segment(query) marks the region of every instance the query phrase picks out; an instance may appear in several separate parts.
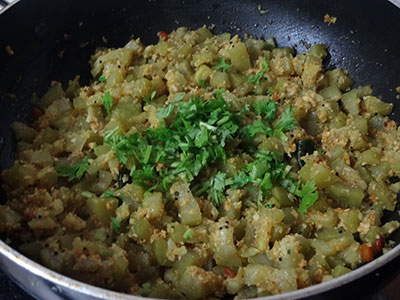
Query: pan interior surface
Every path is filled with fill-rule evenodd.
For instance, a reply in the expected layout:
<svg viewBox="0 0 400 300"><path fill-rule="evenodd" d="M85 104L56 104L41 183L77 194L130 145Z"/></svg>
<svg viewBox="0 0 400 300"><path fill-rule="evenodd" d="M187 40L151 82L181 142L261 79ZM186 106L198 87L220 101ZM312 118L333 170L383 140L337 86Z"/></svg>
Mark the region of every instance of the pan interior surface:
<svg viewBox="0 0 400 300"><path fill-rule="evenodd" d="M37 1L23 0L0 17L0 27L9 29L0 38L1 51L0 56L0 111L2 123L0 130L0 169L10 167L13 160L14 146L15 142L8 125L15 120L30 122L32 92L43 94L53 79L65 83L77 74L82 74L81 81L88 83L90 75L88 61L96 47L117 47L126 43L132 36L141 38L145 44L157 41L157 32L161 30L168 32L180 26L187 26L194 29L203 25L215 26L214 33L228 32L242 36L246 33L259 38L275 37L279 46L295 47L298 52L305 52L307 44L321 43L329 45L330 58L326 62L327 69L338 67L347 69L358 85L372 83L376 95L382 96L385 101L395 103L395 87L400 85L396 70L400 70L400 61L397 56L400 51L400 41L397 36L400 31L399 12L389 3L378 1L364 1L362 11L357 3L345 1L268 1L260 7L266 13L260 13L259 1L168 1L143 1L139 3L124 0L117 3L109 1L57 1L41 0L39 6ZM323 17L327 13L338 18L336 24L329 25L323 22ZM399 121L400 106L396 105L391 119ZM3 50L7 45L14 51L13 56ZM9 27L17 18L21 21L15 27Z"/></svg>

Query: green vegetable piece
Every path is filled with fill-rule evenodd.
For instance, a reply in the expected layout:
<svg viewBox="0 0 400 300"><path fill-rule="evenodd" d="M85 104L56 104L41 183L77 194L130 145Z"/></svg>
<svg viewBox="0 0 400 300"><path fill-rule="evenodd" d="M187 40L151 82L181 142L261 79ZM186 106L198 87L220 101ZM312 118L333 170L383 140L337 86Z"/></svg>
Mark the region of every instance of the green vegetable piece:
<svg viewBox="0 0 400 300"><path fill-rule="evenodd" d="M99 79L100 82L102 82L106 81L106 78L104 76L100 76Z"/></svg>
<svg viewBox="0 0 400 300"><path fill-rule="evenodd" d="M55 169L58 175L64 177L68 177L68 181L71 181L75 179L81 179L83 175L86 171L89 165L89 157L88 155L83 158L82 162L71 166L56 166Z"/></svg>
<svg viewBox="0 0 400 300"><path fill-rule="evenodd" d="M248 52L246 46L243 42L240 42L237 44L231 49L230 54L230 58L232 65L232 66L241 71L245 71L251 67L251 64Z"/></svg>
<svg viewBox="0 0 400 300"><path fill-rule="evenodd" d="M81 193L83 197L88 198L94 197L96 196L92 193L87 191L84 191Z"/></svg>
<svg viewBox="0 0 400 300"><path fill-rule="evenodd" d="M341 204L347 206L351 208L355 208L360 207L362 201L365 196L364 192L360 189L349 186L341 182L336 182L336 183L329 185L326 189L328 193L328 196L337 201Z"/></svg>

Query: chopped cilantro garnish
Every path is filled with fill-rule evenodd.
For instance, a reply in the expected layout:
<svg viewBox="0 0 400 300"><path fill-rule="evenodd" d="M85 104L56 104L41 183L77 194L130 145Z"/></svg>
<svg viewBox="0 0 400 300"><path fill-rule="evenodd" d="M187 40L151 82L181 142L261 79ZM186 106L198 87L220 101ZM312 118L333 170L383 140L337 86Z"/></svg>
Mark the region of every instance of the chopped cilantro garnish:
<svg viewBox="0 0 400 300"><path fill-rule="evenodd" d="M141 293L141 294L145 296L149 296L152 290L152 286L150 282L146 282L142 284Z"/></svg>
<svg viewBox="0 0 400 300"><path fill-rule="evenodd" d="M119 233L120 225L120 223L118 217L111 217L111 228L115 231L113 232Z"/></svg>
<svg viewBox="0 0 400 300"><path fill-rule="evenodd" d="M224 192L226 185L226 174L221 172L218 172L215 176L211 177L205 184L207 188L208 197L213 201L215 206L219 206L223 203L224 199Z"/></svg>
<svg viewBox="0 0 400 300"><path fill-rule="evenodd" d="M211 69L216 70L222 69L223 72L226 72L229 68L233 67L231 65L225 62L225 58L223 57L219 57L218 60L218 64Z"/></svg>
<svg viewBox="0 0 400 300"><path fill-rule="evenodd" d="M245 128L247 135L252 140L257 133L262 133L266 134L270 136L274 135L274 131L269 125L262 121L257 121L257 120L253 122L253 124L246 127Z"/></svg>
<svg viewBox="0 0 400 300"><path fill-rule="evenodd" d="M270 122L272 122L275 118L277 107L276 103L273 100L270 99L266 100L253 103L253 108L255 113L259 115L264 114L264 119Z"/></svg>
<svg viewBox="0 0 400 300"><path fill-rule="evenodd" d="M295 127L294 123L296 119L291 116L290 108L283 113L279 119L275 120L277 108L277 104L269 98L247 106L239 112L233 112L229 104L225 102L223 94L224 90L216 90L214 99L205 100L200 97L194 97L185 102L179 102L185 94L179 94L173 104L158 110L158 118L168 118L174 110L175 118L168 127L164 122L159 128L149 128L143 131L127 136L117 128L105 134L103 143L110 145L116 156L121 162L131 169L130 176L132 181L143 186L147 191L160 190L168 190L173 183L179 180L192 182L203 168L217 162L225 163L228 153L225 148L226 144L234 139L238 139L244 134L251 139L258 133L263 133L269 136L279 135L288 130ZM250 145L246 151L254 154L254 160L250 163L233 178L229 178L225 173L220 172L208 178L201 188L196 190L195 194L200 196L204 194L217 206L221 205L225 198L225 189L230 188L239 188L248 184L259 189L258 205L262 204L264 195L269 195L271 189L277 184L284 181L291 181L286 177L291 168L283 162L283 156L277 153L264 150L256 151ZM251 124L247 126L242 125L243 114L253 111L258 118ZM128 158L134 163L127 166ZM154 166L163 166L159 169Z"/></svg>
<svg viewBox="0 0 400 300"><path fill-rule="evenodd" d="M194 234L193 230L189 228L190 229L187 229L183 235L183 237L186 241L187 240L193 239L194 235Z"/></svg>
<svg viewBox="0 0 400 300"><path fill-rule="evenodd" d="M105 134L104 143L109 144L123 164L127 163L128 157L133 156L136 162L130 175L134 181L150 189L161 187L165 190L172 184L180 179L190 182L197 176L202 168L214 162L226 160L226 153L224 149L226 142L234 137L239 130L240 120L239 116L233 113L230 107L221 95L222 91L216 91L216 99L205 100L199 97L195 97L186 102L182 102L174 104L176 112L175 120L167 128L165 124L159 128L150 128L141 133L137 132L128 137L123 134L118 134L119 128ZM167 116L170 112L162 110L158 111L161 117ZM165 166L162 170L157 170L153 167L159 163Z"/></svg>
<svg viewBox="0 0 400 300"><path fill-rule="evenodd" d="M119 131L119 127L117 127L111 131L107 132L106 133L104 137L104 143L110 145L113 151L114 150L115 152L117 157L122 163L126 164L127 162L127 155L130 154L131 150L129 141L127 137L123 134L121 135L117 135L116 132Z"/></svg>
<svg viewBox="0 0 400 300"><path fill-rule="evenodd" d="M315 185L315 181L310 181L312 182L306 182L305 184L301 184L301 189L297 188L296 192L295 190L295 195L296 195L301 198L301 199L298 211L304 213L306 213L309 208L317 201L319 194Z"/></svg>
<svg viewBox="0 0 400 300"><path fill-rule="evenodd" d="M268 88L267 93L269 95L271 95L276 91L272 88Z"/></svg>
<svg viewBox="0 0 400 300"><path fill-rule="evenodd" d="M100 76L98 80L101 82L103 82L107 79L103 76Z"/></svg>
<svg viewBox="0 0 400 300"><path fill-rule="evenodd" d="M168 118L171 114L175 108L175 106L174 104L170 104L169 106L161 108L159 108L157 114L157 118L162 119Z"/></svg>
<svg viewBox="0 0 400 300"><path fill-rule="evenodd" d="M143 98L143 100L148 106L152 100L153 101L156 95L156 91L153 91L150 96L150 99L146 94Z"/></svg>
<svg viewBox="0 0 400 300"><path fill-rule="evenodd" d="M202 88L205 88L206 82L206 81L204 78L203 80L199 80L199 83Z"/></svg>
<svg viewBox="0 0 400 300"><path fill-rule="evenodd" d="M110 92L106 92L104 96L102 98L102 103L108 115L112 114L111 113L111 108L113 104L113 100L111 96Z"/></svg>
<svg viewBox="0 0 400 300"><path fill-rule="evenodd" d="M275 124L274 126L275 128L275 135L280 136L283 140L287 140L286 136L283 132L290 130L297 128L296 127L295 123L297 122L297 118L293 117L292 112L291 114L292 108L292 106L289 106L282 114Z"/></svg>
<svg viewBox="0 0 400 300"><path fill-rule="evenodd" d="M70 166L56 166L55 169L56 170L58 175L64 177L68 177L68 181L71 181L75 179L81 179L81 178L86 171L89 165L89 156L85 156L82 161L83 162Z"/></svg>
<svg viewBox="0 0 400 300"><path fill-rule="evenodd" d="M262 204L263 196L268 194L275 184L285 179L290 171L290 166L283 163L283 157L278 153L265 150L261 150L255 153L255 160L249 164L233 178L226 178L226 174L221 172L218 173L204 184L204 191L207 191L210 199L212 199L215 205L218 206L224 201L224 191L227 187L235 189L242 187L250 183L259 187L258 207Z"/></svg>
<svg viewBox="0 0 400 300"><path fill-rule="evenodd" d="M269 71L269 62L266 58L266 60L262 62L262 69L255 75L247 76L247 82L251 82L257 84L255 85L259 85L263 77L265 72Z"/></svg>
<svg viewBox="0 0 400 300"><path fill-rule="evenodd" d="M176 97L175 99L169 101L170 103L174 103L179 102L184 99L185 95L185 93L179 93Z"/></svg>
<svg viewBox="0 0 400 300"><path fill-rule="evenodd" d="M114 192L110 190L106 191L105 191L103 195L106 197L114 197Z"/></svg>

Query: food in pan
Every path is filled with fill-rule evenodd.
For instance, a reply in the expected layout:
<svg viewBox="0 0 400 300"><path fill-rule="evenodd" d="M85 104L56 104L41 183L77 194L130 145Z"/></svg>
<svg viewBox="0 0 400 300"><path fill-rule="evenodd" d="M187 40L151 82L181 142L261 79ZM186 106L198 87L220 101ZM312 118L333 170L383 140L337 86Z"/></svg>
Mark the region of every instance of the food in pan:
<svg viewBox="0 0 400 300"><path fill-rule="evenodd" d="M160 32L158 44L145 46L137 39L118 49L99 48L90 60L93 82L81 87L78 76L66 86L55 81L33 111L34 123L30 126L20 123L12 124L18 143L14 165L2 173L4 189L8 195L8 202L0 207L0 231L18 245L21 252L51 269L88 283L125 293L160 298L221 298L229 294L241 299L283 293L327 281L344 274L388 251L393 245L389 237L400 225L397 221L381 222L383 210L395 210L400 184L394 181L400 173L400 135L396 123L388 118L393 106L372 95L371 86L352 87L353 81L346 72L337 68L325 72L322 62L327 55L326 46L316 44L304 53L296 55L291 48L278 48L273 40L241 39L228 33L214 35L203 26L194 32L182 27L171 33Z"/></svg>

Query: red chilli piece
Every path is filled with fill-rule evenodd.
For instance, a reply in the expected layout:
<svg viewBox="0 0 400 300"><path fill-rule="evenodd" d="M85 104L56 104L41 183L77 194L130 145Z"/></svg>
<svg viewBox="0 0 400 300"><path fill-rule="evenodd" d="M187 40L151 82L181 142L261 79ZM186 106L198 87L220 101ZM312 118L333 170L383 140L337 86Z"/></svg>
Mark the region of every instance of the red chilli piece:
<svg viewBox="0 0 400 300"><path fill-rule="evenodd" d="M232 268L226 267L223 268L223 275L224 273L225 277L230 278L234 278L236 275L236 273Z"/></svg>
<svg viewBox="0 0 400 300"><path fill-rule="evenodd" d="M159 39L165 40L163 41L167 41L169 37L168 33L167 33L164 31L159 31L157 34L158 38L159 36Z"/></svg>
<svg viewBox="0 0 400 300"><path fill-rule="evenodd" d="M32 116L34 120L37 120L44 114L42 110L41 111L38 107L34 107L32 112Z"/></svg>
<svg viewBox="0 0 400 300"><path fill-rule="evenodd" d="M385 244L385 238L382 236L380 236L376 239L375 240L373 244L374 249L379 252L382 251L383 248Z"/></svg>
<svg viewBox="0 0 400 300"><path fill-rule="evenodd" d="M360 253L362 261L367 262L369 262L373 260L374 254L372 247L371 247L364 243L360 247Z"/></svg>
<svg viewBox="0 0 400 300"><path fill-rule="evenodd" d="M274 92L271 96L271 97L275 102L278 101L279 97L278 92Z"/></svg>

